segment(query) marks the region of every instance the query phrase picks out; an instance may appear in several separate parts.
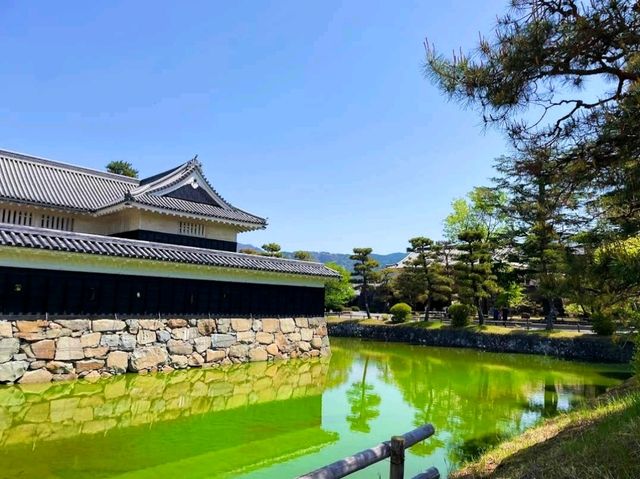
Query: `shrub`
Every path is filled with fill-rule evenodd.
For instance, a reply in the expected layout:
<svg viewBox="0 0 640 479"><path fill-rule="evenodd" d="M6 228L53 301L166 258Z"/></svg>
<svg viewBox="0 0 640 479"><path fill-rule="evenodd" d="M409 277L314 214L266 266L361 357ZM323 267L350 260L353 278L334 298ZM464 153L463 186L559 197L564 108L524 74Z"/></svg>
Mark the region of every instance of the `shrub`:
<svg viewBox="0 0 640 479"><path fill-rule="evenodd" d="M474 309L472 306L464 304L457 303L451 305L448 310L449 314L451 318L451 325L454 327L463 327L469 324L469 318L474 311Z"/></svg>
<svg viewBox="0 0 640 479"><path fill-rule="evenodd" d="M361 309L357 306L353 306L349 309L353 312L359 312L360 310Z"/></svg>
<svg viewBox="0 0 640 479"><path fill-rule="evenodd" d="M400 323L405 321L411 316L412 310L408 304L404 303L397 303L391 307L389 311L392 316L392 323Z"/></svg>
<svg viewBox="0 0 640 479"><path fill-rule="evenodd" d="M612 317L608 315L601 313L594 313L592 316L592 326L593 330L597 335L604 336L608 336L612 335L615 331L616 325Z"/></svg>

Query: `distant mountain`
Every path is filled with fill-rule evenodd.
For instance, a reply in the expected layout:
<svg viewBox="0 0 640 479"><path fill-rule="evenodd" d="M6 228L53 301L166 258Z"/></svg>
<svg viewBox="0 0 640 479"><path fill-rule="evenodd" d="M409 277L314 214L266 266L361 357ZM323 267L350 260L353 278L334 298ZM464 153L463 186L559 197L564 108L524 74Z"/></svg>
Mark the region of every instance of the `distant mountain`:
<svg viewBox="0 0 640 479"><path fill-rule="evenodd" d="M309 251L315 260L322 263L334 262L346 268L351 271L353 266L353 262L349 257L351 253L339 253L319 252ZM397 253L383 254L371 254L372 258L379 262L382 267L396 263L406 256L407 253L401 252L395 252ZM238 243L238 249L252 249L258 251L262 251L261 248L248 244L242 244ZM293 257L293 252L283 252L284 257L289 258Z"/></svg>

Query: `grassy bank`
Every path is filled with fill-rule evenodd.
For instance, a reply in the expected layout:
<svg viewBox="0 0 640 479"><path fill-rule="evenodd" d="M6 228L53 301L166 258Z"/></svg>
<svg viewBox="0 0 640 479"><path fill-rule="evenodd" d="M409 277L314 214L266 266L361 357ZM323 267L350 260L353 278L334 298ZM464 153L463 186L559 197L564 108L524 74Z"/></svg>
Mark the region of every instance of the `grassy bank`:
<svg viewBox="0 0 640 479"><path fill-rule="evenodd" d="M588 479L617 478L640 478L640 386L637 379L633 379L607 393L596 401L570 413L548 420L520 436L505 442L483 455L475 462L449 476L456 479L495 478L513 479L518 478L578 478Z"/></svg>
<svg viewBox="0 0 640 479"><path fill-rule="evenodd" d="M486 325L481 327L477 325L470 325L464 328L456 328L459 330L465 330L473 332L491 334L528 334L554 338L574 338L584 336L594 337L594 334L575 331L565 330L555 330L549 331L537 329L532 329L528 330L520 327L506 327L494 325ZM428 322L420 321L413 321L396 324L392 323L388 320L373 319L364 319L358 320L347 317L329 316L326 321L330 324L336 324L344 322L354 322L362 325L377 326L410 327L426 329L453 329L452 327L438 320L433 320Z"/></svg>

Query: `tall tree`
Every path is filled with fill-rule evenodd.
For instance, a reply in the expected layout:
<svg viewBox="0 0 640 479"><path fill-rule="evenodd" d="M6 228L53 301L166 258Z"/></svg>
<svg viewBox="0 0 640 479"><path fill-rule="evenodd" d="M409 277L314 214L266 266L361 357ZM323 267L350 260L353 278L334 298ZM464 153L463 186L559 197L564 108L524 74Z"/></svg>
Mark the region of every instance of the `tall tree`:
<svg viewBox="0 0 640 479"><path fill-rule="evenodd" d="M450 59L439 54L431 44L427 44L427 72L448 95L464 104L478 106L486 123L497 125L508 133L519 149L528 148L530 142L540 142L546 146L553 145L564 153L560 166L575 188L581 188L589 192L585 213L592 217L594 212L610 221L618 233L628 237L640 230L640 136L637 132L640 124L640 11L637 1L629 0L512 0L510 11L499 18L489 40L482 37L473 55L459 54Z"/></svg>
<svg viewBox="0 0 640 479"><path fill-rule="evenodd" d="M351 283L351 274L346 268L333 262L325 263L325 266L339 273L341 277L340 279L330 279L325 284L325 308L331 311L339 311L353 299L355 295L355 292Z"/></svg>
<svg viewBox="0 0 640 479"><path fill-rule="evenodd" d="M426 297L424 320L429 322L429 317L433 302L438 300L445 301L449 299L451 294L451 280L447 275L444 267L441 261L441 246L430 239L425 237L416 237L409 240L410 246L407 251L416 255L411 264L411 268L422 284L422 289Z"/></svg>
<svg viewBox="0 0 640 479"><path fill-rule="evenodd" d="M444 219L444 234L448 241L453 242L457 240L460 233L472 229L476 229L484 232L484 240L496 242L498 236L505 228L507 219L502 208L506 202L507 198L505 193L498 189L486 187L476 187L468 193L467 198L457 198L452 203L452 212Z"/></svg>
<svg viewBox="0 0 640 479"><path fill-rule="evenodd" d="M139 171L133 167L133 166L130 162L122 161L110 161L106 166L107 171L111 173L117 174L134 178L138 178Z"/></svg>
<svg viewBox="0 0 640 479"><path fill-rule="evenodd" d="M371 318L369 303L369 290L371 282L376 277L376 273L375 269L380 265L377 261L371 258L372 248L354 248L350 259L354 261L354 273L361 278L362 283L360 295L361 301L365 308L367 318Z"/></svg>
<svg viewBox="0 0 640 479"><path fill-rule="evenodd" d="M509 193L509 201L505 208L512 221L510 233L513 247L520 253L520 261L526 265L526 274L537 281L537 292L542 301L548 329L552 329L558 311L556 307L560 299L564 278L566 254L564 243L579 224L574 213L578 204L578 198L570 183L563 176L558 164L561 160L553 149L536 147L529 151L509 157L499 158L495 166L501 176L496 179L500 187Z"/></svg>
<svg viewBox="0 0 640 479"><path fill-rule="evenodd" d="M483 241L483 232L476 229L464 231L458 236L460 253L455 267L456 271L456 288L458 296L463 303L472 305L476 308L479 324L484 326L483 301L497 291L497 287L491 266L491 256L487 249L487 243Z"/></svg>
<svg viewBox="0 0 640 479"><path fill-rule="evenodd" d="M277 257L279 258L283 256L280 245L272 242L273 243L268 243L261 246L264 251L262 254L264 256Z"/></svg>

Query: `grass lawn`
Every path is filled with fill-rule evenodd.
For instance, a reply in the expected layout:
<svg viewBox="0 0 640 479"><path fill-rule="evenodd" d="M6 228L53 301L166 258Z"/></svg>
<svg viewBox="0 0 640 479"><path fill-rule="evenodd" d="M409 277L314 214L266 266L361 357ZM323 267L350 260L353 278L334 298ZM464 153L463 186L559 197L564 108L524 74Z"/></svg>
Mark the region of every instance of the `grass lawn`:
<svg viewBox="0 0 640 479"><path fill-rule="evenodd" d="M513 439L505 442L484 454L477 461L448 476L455 479L498 478L506 479L525 478L560 478L605 479L640 478L640 386L637 379L633 379L582 408L549 420Z"/></svg>

